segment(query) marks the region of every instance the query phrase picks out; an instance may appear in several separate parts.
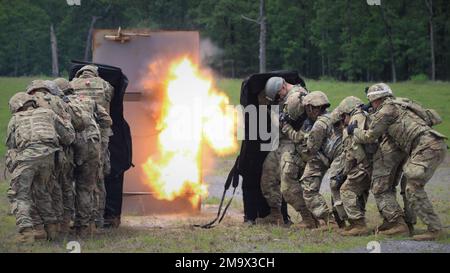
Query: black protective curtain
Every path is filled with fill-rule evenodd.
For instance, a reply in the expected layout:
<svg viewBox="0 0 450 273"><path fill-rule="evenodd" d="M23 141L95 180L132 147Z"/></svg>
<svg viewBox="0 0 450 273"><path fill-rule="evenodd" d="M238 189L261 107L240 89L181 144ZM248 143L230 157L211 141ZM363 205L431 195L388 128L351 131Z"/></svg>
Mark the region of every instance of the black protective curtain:
<svg viewBox="0 0 450 273"><path fill-rule="evenodd" d="M123 115L123 99L129 81L120 68L112 66L101 64L72 60L70 69L69 80L72 80L78 70L85 65L92 64L98 66L99 76L110 83L114 88L114 95L110 107L110 114L113 121L112 129L114 134L110 139L109 146L111 161L111 174L105 178L106 195L105 219L120 217L122 208L122 196L124 172L132 166L132 142L130 128Z"/></svg>
<svg viewBox="0 0 450 273"><path fill-rule="evenodd" d="M262 170L262 166L268 152L264 151L260 151L260 146L263 142L258 134L257 140L247 140L248 136L249 120L247 115L245 118L245 131L246 139L242 142L238 165L238 170L243 179L242 183L243 199L245 219L254 220L259 217L265 217L270 213L270 209L265 199L262 194L260 186L260 181ZM297 71L276 71L272 72L252 75L242 82L241 91L240 102L244 107L250 105L259 106L258 96L260 92L264 92L264 88L267 81L270 77L277 76L284 78L288 82L292 84L299 84L306 88L305 82L299 75ZM282 212L286 222L288 220L287 205L283 199ZM270 129L270 119L268 116L268 125ZM258 119L260 114L258 110Z"/></svg>

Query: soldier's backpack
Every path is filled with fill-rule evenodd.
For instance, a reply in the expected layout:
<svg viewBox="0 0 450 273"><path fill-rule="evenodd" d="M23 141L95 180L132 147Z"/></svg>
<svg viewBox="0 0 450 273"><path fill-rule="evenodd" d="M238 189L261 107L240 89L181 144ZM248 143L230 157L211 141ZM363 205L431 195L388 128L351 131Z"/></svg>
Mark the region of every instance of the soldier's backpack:
<svg viewBox="0 0 450 273"><path fill-rule="evenodd" d="M433 109L428 109L423 107L423 106L416 102L407 98L397 98L392 101L396 104L399 105L403 108L408 109L414 113L422 119L427 123L427 125L431 127L439 124L442 123L442 119L438 113Z"/></svg>

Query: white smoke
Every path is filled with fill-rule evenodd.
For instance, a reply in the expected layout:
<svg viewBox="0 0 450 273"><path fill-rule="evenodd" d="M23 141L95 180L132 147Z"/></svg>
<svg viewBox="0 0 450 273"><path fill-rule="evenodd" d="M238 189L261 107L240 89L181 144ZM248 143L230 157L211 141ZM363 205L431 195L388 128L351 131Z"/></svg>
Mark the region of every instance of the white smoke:
<svg viewBox="0 0 450 273"><path fill-rule="evenodd" d="M201 63L204 65L208 66L216 57L220 57L223 53L223 50L221 49L217 46L208 38L202 38L200 42L200 55Z"/></svg>

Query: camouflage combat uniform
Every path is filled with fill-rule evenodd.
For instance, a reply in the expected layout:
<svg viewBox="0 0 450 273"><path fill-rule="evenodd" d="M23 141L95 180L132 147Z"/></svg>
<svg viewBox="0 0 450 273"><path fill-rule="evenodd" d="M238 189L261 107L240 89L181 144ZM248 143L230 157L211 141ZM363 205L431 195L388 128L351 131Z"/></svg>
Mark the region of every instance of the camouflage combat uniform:
<svg viewBox="0 0 450 273"><path fill-rule="evenodd" d="M339 190L344 209L349 220L353 221L365 218L365 208L371 183L372 167L372 161L373 153L376 148L372 147L375 145L363 145L355 143L354 139L344 131L343 152L342 154L345 162L342 174L346 178ZM351 114L350 123L357 121L363 128L367 128L368 124L369 124L367 115L362 109L357 109Z"/></svg>
<svg viewBox="0 0 450 273"><path fill-rule="evenodd" d="M61 225L61 232L66 233L70 231L70 223L73 219L75 212L75 186L74 169L75 165L74 158L74 150L73 145L63 146L64 153L64 157L59 160L60 166L59 165L60 170L58 178L60 182L62 191L63 207L64 211L63 218ZM65 106L65 110L70 114L71 121L76 133L82 133L89 124L89 113L86 113L80 103L75 103L64 96L66 92L72 94L73 90L71 89L69 81L63 78L58 78L52 81L58 89L58 96L62 97Z"/></svg>
<svg viewBox="0 0 450 273"><path fill-rule="evenodd" d="M57 217L59 223L63 222L65 213L64 208L68 204L64 205L63 188L67 188L67 183L74 182L71 180L65 180L68 170L67 166L71 160L66 153L71 145L62 145L60 150L56 152L55 164L53 172L53 182L50 190L52 195L53 207L55 210ZM27 93L32 94L33 92L33 97L36 101L39 107L50 109L73 128L71 120L71 116L66 105L58 95L56 88L50 85L51 81L35 80L27 87ZM39 225L39 216L35 214L36 221L36 225Z"/></svg>
<svg viewBox="0 0 450 273"><path fill-rule="evenodd" d="M318 117L308 135L306 143L306 152L309 156L301 181L304 199L308 208L317 219L322 219L328 221L331 214L331 212L327 205L325 200L319 192L322 180L324 175L332 163L342 151L342 131L335 127L335 119L329 114L324 114Z"/></svg>
<svg viewBox="0 0 450 273"><path fill-rule="evenodd" d="M89 97L106 110L109 115L110 112L110 106L114 93L114 88L106 81L99 77L97 67L89 65L82 67L77 73L76 76L70 83L76 95ZM101 145L99 174L95 189L94 198L94 211L97 223L101 226L103 223L103 217L106 200L106 193L104 181L105 177L111 172L110 155L108 147L109 143L109 139L113 134L110 126L107 127L100 128L101 138Z"/></svg>
<svg viewBox="0 0 450 273"><path fill-rule="evenodd" d="M90 98L76 95L70 95L65 98L71 106L77 105L83 109L87 124L85 130L76 134L76 138L73 146L74 150L75 172L75 191L76 195L75 202L75 218L74 225L78 230L83 230L95 221L94 210L94 191L98 180L101 148L100 143L101 137L99 128L108 128L112 123L111 119L105 109Z"/></svg>
<svg viewBox="0 0 450 273"><path fill-rule="evenodd" d="M370 125L368 130L364 130L356 128L353 133L359 140L368 143L373 142L381 136L387 133L397 145L401 151L407 155L407 160L403 168L404 175L407 179L406 190L407 199L410 205L422 221L427 225L430 232L441 231L442 225L430 202L424 189L425 185L432 176L438 166L444 159L446 152L445 136L432 129L429 124L415 113L409 109L398 104L394 98L390 97L386 97L373 116L373 120ZM375 90L382 90L386 85L375 86Z"/></svg>
<svg viewBox="0 0 450 273"><path fill-rule="evenodd" d="M311 218L311 214L307 209L304 201L302 197L302 190L300 186L299 180L304 164L296 150L294 142L282 130L280 133L279 147L275 150L270 152L264 161L261 179L261 189L264 196L272 210L279 210L281 207L282 197L301 214L303 219L307 219ZM300 92L307 92L300 86L294 86L286 96L286 98ZM273 123L278 124L278 119L272 116ZM284 106L285 100L279 103L281 110ZM286 132L290 127L285 127Z"/></svg>
<svg viewBox="0 0 450 273"><path fill-rule="evenodd" d="M52 205L52 197L50 193L51 186L53 187L51 179L54 163L55 152L59 150L60 144L70 144L74 139L74 131L72 126L68 123L60 118L52 111L48 109L30 107L23 111L14 111L8 126L6 142L8 149L14 149L16 154L12 170L11 187L15 194L16 205L14 213L16 217L16 224L20 232L25 229L29 229L36 224L35 220L41 220L43 225L55 232L55 225L57 221L57 216ZM31 217L34 210L39 217L36 219ZM29 101L34 99L29 96Z"/></svg>

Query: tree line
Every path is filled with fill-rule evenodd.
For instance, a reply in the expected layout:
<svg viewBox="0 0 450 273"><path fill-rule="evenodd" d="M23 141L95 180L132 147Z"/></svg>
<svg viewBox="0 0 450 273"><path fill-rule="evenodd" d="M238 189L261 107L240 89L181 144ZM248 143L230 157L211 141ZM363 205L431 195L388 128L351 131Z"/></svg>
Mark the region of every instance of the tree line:
<svg viewBox="0 0 450 273"><path fill-rule="evenodd" d="M66 73L70 59L90 60L90 29L95 28L144 28L170 30L200 30L201 37L210 38L222 51L208 60L208 65L222 75L228 77L243 77L259 71L286 69L295 69L308 78L330 78L349 81L392 81L407 80L415 77L436 80L450 80L450 0L398 0L394 1L380 0L381 5L368 5L366 0L155 0L81 0L81 6L70 6L63 0L0 0L0 75L15 76L44 74L48 75Z"/></svg>

